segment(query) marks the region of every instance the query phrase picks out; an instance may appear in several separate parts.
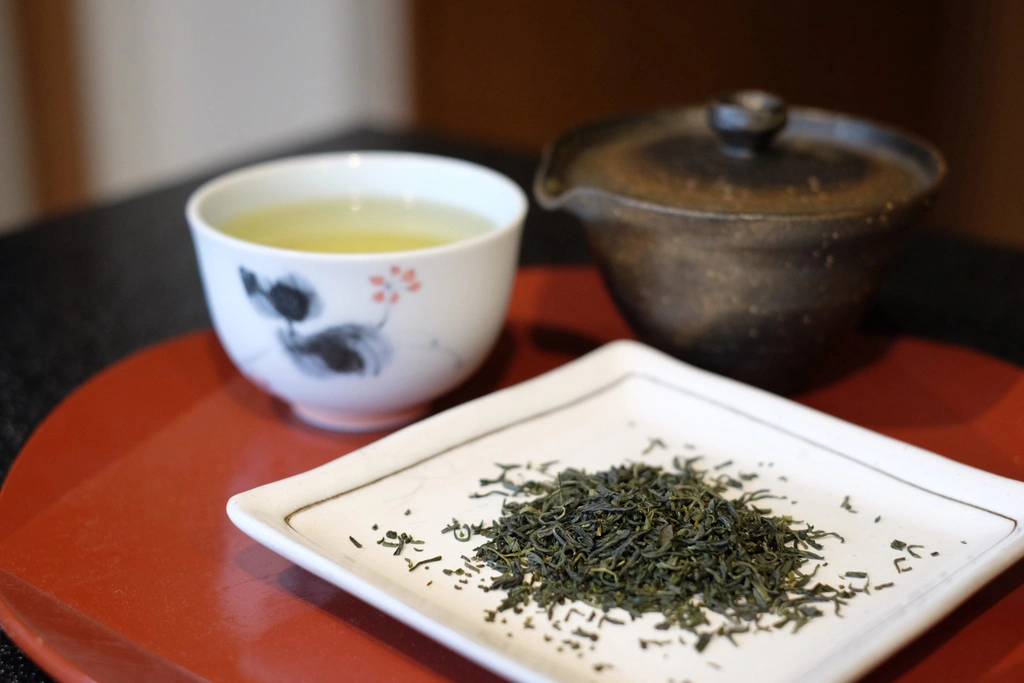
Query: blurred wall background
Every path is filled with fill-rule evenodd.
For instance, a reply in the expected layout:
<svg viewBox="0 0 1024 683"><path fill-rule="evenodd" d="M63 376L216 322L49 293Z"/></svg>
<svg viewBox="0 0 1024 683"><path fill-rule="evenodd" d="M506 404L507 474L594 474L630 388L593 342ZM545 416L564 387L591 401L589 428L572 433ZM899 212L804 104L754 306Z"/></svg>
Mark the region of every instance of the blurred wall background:
<svg viewBox="0 0 1024 683"><path fill-rule="evenodd" d="M1024 167L1024 2L1017 0L687 0L0 0L0 230L36 210L51 211L120 195L357 125L409 125L533 154L561 132L584 121L625 112L702 102L716 91L747 87L768 88L793 103L840 110L901 126L936 143L946 154L952 168L930 226L1024 247L1024 193L1017 186Z"/></svg>
<svg viewBox="0 0 1024 683"><path fill-rule="evenodd" d="M76 0L75 5L87 165L90 191L105 197L135 190L143 178L148 185L265 150L332 133L346 125L370 121L386 123L406 122L409 109L403 4L387 0Z"/></svg>
<svg viewBox="0 0 1024 683"><path fill-rule="evenodd" d="M134 193L151 186L320 137L358 124L399 125L408 123L411 111L406 3L397 0L0 0L0 228L13 226L38 211L56 211Z"/></svg>
<svg viewBox="0 0 1024 683"><path fill-rule="evenodd" d="M0 230L27 219L33 214L34 206L31 187L27 169L29 150L27 149L20 65L18 61L18 46L15 41L17 37L10 10L10 0L0 0Z"/></svg>

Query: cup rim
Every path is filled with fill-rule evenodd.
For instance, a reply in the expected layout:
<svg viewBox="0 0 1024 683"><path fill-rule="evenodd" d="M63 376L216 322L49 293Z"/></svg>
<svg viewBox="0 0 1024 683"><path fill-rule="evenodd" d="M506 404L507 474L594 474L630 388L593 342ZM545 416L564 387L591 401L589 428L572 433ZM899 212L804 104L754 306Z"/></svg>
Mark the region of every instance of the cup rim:
<svg viewBox="0 0 1024 683"><path fill-rule="evenodd" d="M221 174L203 183L190 194L185 207L185 217L192 231L237 248L267 255L286 255L290 258L315 261L360 262L411 256L440 255L462 250L499 239L522 224L528 211L529 203L526 193L517 183L502 173L483 165L453 157L415 152L376 150L346 150L342 151L290 156L243 166ZM256 177L279 172L288 168L335 162L347 163L353 156L396 162L409 159L442 165L457 166L487 177L510 190L518 205L512 217L482 234L435 246L396 251L352 253L348 252L315 252L271 246L245 240L225 233L210 224L201 214L200 207L210 196Z"/></svg>

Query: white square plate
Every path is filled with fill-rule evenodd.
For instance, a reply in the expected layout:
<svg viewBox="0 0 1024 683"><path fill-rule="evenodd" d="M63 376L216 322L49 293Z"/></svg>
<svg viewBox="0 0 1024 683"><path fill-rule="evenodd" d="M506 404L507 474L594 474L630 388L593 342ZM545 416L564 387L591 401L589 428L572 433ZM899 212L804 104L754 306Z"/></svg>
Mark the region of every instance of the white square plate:
<svg viewBox="0 0 1024 683"><path fill-rule="evenodd" d="M227 505L231 520L251 538L494 671L516 681L848 681L859 677L930 626L1024 554L1024 541L1018 522L1024 514L1024 485L955 462L685 364L637 343L621 340L547 374L432 417L314 470L234 496ZM846 571L867 571L872 586L892 582L892 587L856 596L837 617L830 609L794 634L789 627L741 634L735 643L717 637L699 654L689 631L656 631L657 614L620 625L585 621L592 609L581 605L559 607L554 616L566 627L559 631L533 604L518 615L506 610L494 622L484 622L485 611L495 609L504 593L478 590L493 572L446 575L442 569L458 570L483 538L462 542L441 530L454 518L473 524L500 516L502 496L468 497L481 490L480 480L500 473L494 463L519 464L512 476L542 478L537 465L556 460L551 472L571 466L593 472L636 460L671 468L672 457L698 455L722 473L759 475L746 488L766 488L787 498L759 503L845 537L845 543L825 538L825 560L815 579L835 585L865 582L840 577ZM406 548L401 558L376 542L389 530L408 533L425 544ZM922 546L920 560L889 546L894 539ZM405 558L415 561L441 555L443 560L410 571ZM596 642L570 635L577 625L600 635ZM900 556L913 571L899 573L893 563ZM641 649L640 638L671 641Z"/></svg>

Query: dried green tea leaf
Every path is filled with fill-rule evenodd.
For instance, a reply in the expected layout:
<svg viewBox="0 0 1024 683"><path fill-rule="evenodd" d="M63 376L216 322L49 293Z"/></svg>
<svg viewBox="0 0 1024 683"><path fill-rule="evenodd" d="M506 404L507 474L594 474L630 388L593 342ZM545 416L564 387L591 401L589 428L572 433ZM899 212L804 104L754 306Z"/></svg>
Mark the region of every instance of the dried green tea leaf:
<svg viewBox="0 0 1024 683"><path fill-rule="evenodd" d="M713 478L677 458L674 471L635 462L592 474L566 468L551 481L525 483L520 486L537 497L528 500L506 499L499 519L474 531L489 539L476 549L476 556L499 573L488 588L507 592L498 610L513 609L533 599L542 609L577 600L606 612L619 607L635 618L652 611L665 617L657 628L679 627L693 631L709 623L705 611L717 612L736 624L754 622L763 614L772 614L799 628L822 613L813 604L833 602L837 608L858 593L811 582L803 567L807 559L823 559L811 550L823 548L818 541L829 534L786 516L771 516L754 504L773 495L765 489L726 496L732 485L729 477ZM696 647L702 651L714 635L731 637L742 630L721 630L700 635Z"/></svg>

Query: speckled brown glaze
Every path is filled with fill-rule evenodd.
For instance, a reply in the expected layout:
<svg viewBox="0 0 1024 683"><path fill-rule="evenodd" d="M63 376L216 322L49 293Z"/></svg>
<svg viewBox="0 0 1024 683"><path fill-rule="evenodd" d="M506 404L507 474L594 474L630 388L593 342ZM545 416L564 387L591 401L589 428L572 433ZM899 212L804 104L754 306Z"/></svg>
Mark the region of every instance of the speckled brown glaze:
<svg viewBox="0 0 1024 683"><path fill-rule="evenodd" d="M928 207L946 170L941 156L929 146L887 128L817 110L790 109L787 128L772 147L741 159L704 142L714 138L703 107L633 117L590 125L565 135L547 151L535 181L535 194L544 208L567 210L583 220L590 245L618 308L644 341L696 365L786 395L801 390L825 348L859 322L900 244L903 232ZM801 168L822 168L800 177Z"/></svg>

